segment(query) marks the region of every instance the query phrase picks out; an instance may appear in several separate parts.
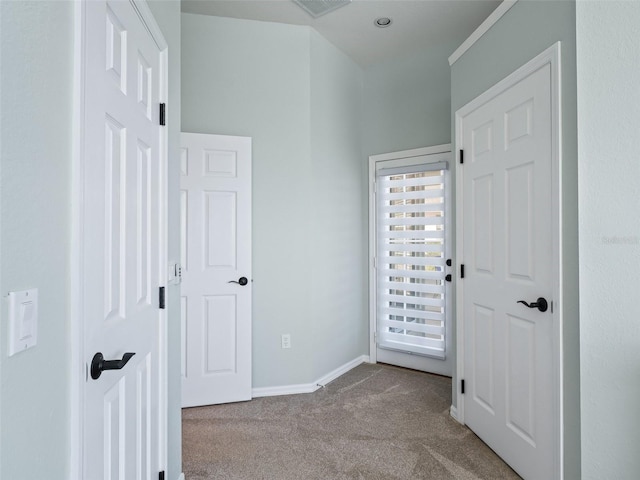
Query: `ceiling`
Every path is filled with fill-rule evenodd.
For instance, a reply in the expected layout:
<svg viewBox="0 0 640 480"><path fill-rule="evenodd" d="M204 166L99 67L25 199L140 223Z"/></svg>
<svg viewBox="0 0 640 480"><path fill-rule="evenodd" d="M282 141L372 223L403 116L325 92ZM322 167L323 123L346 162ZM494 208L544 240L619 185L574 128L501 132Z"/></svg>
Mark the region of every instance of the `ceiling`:
<svg viewBox="0 0 640 480"><path fill-rule="evenodd" d="M315 19L290 0L182 0L182 12L310 26L363 67L372 65L411 51L442 45L460 45L501 2L500 0L355 0L346 6ZM374 20L379 17L388 17L392 19L392 25L386 28L375 27Z"/></svg>

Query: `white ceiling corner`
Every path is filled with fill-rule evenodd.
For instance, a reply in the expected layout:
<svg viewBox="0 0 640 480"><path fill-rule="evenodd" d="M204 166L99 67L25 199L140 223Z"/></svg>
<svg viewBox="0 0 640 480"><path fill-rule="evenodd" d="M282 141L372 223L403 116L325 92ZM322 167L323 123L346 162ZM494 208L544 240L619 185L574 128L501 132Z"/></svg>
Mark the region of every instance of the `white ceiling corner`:
<svg viewBox="0 0 640 480"><path fill-rule="evenodd" d="M182 12L190 13L310 26L353 59L357 63L364 67L413 51L439 45L460 44L501 4L501 0L353 0L350 4L314 19L291 0L182 0ZM379 28L374 25L374 20L379 17L392 17L393 25L388 28Z"/></svg>
<svg viewBox="0 0 640 480"><path fill-rule="evenodd" d="M292 0L310 15L314 18L317 18L349 4L353 0Z"/></svg>

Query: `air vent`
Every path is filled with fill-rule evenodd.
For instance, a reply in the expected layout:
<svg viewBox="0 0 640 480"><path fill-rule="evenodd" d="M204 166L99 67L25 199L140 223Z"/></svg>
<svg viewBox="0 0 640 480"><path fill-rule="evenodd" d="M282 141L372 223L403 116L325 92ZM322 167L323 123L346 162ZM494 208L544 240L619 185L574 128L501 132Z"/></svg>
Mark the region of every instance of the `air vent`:
<svg viewBox="0 0 640 480"><path fill-rule="evenodd" d="M353 0L292 0L302 8L310 15L314 18L317 18L337 9L347 5Z"/></svg>

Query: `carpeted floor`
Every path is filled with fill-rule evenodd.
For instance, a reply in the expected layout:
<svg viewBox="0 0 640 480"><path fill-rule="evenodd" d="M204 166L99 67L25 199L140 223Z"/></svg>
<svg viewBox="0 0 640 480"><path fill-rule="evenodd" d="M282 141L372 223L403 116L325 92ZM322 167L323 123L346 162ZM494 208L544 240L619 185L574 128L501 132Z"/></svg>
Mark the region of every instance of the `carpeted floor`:
<svg viewBox="0 0 640 480"><path fill-rule="evenodd" d="M186 480L242 480L306 480L495 479L516 479L520 478L496 455L467 428L454 421L449 415L451 400L451 381L447 378L384 365L363 364L312 394L260 398L241 403L185 409L183 413L183 464Z"/></svg>

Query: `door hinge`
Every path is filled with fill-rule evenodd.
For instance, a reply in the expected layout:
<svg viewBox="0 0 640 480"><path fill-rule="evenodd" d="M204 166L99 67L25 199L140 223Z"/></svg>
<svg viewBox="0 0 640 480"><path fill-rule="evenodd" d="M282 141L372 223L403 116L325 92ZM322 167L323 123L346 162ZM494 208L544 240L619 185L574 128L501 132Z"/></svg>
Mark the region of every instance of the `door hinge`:
<svg viewBox="0 0 640 480"><path fill-rule="evenodd" d="M164 103L160 103L159 110L159 123L162 127L166 125L166 104Z"/></svg>
<svg viewBox="0 0 640 480"><path fill-rule="evenodd" d="M374 342L377 346L377 332L374 332Z"/></svg>
<svg viewBox="0 0 640 480"><path fill-rule="evenodd" d="M459 152L459 158L460 164L463 164L464 162L464 151L461 149Z"/></svg>
<svg viewBox="0 0 640 480"><path fill-rule="evenodd" d="M464 264L461 264L461 278L464 278L465 276L465 271Z"/></svg>
<svg viewBox="0 0 640 480"><path fill-rule="evenodd" d="M465 394L465 381L463 378L461 381L461 394Z"/></svg>
<svg viewBox="0 0 640 480"><path fill-rule="evenodd" d="M159 287L159 309L165 309L166 307L166 301L165 288L166 287L163 286Z"/></svg>
<svg viewBox="0 0 640 480"><path fill-rule="evenodd" d="M373 257L373 268L376 269L377 269L377 257Z"/></svg>
<svg viewBox="0 0 640 480"><path fill-rule="evenodd" d="M165 480L165 473L166 472L163 471L159 472L159 480Z"/></svg>

